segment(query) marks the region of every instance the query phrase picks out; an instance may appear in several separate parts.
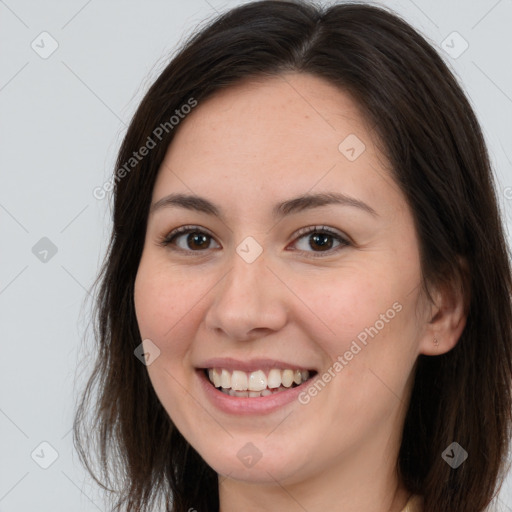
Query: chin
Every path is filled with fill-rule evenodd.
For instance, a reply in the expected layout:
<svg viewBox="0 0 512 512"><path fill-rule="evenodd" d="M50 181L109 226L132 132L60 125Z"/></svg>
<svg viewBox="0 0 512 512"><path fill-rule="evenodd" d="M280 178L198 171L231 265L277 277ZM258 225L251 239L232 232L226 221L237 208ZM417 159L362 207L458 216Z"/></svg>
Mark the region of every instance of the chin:
<svg viewBox="0 0 512 512"><path fill-rule="evenodd" d="M290 453L276 453L275 449L271 447L258 449L255 444L246 441L238 442L233 440L231 445L222 450L207 451L200 454L206 462L218 475L249 483L268 484L285 481L291 483L296 479L304 462L297 460L297 453L295 449ZM238 444L242 447L233 451L233 446ZM258 446L262 446L265 442L260 442Z"/></svg>

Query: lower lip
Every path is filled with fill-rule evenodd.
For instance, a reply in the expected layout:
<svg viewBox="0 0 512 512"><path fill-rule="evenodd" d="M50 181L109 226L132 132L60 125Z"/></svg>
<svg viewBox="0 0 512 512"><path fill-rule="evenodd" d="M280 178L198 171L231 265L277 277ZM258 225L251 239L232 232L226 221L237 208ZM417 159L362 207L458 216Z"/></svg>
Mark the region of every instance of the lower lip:
<svg viewBox="0 0 512 512"><path fill-rule="evenodd" d="M239 415L264 414L270 413L294 401L298 401L298 395L311 383L311 379L293 388L266 396L262 397L234 397L226 394L214 387L202 369L197 371L203 389L206 395L213 405L224 412Z"/></svg>

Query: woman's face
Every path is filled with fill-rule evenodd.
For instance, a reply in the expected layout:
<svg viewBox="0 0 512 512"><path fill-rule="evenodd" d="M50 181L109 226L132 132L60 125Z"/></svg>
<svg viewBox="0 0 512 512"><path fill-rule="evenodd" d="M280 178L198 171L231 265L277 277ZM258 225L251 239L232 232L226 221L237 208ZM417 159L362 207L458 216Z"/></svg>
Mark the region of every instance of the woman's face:
<svg viewBox="0 0 512 512"><path fill-rule="evenodd" d="M369 475L396 459L415 360L431 340L424 327L428 321L421 291L419 250L411 213L400 190L385 167L386 162L374 145L373 135L350 96L319 78L303 74L288 74L279 77L232 86L201 103L182 121L161 168L154 188L144 248L135 285L136 314L145 350L152 355L147 369L157 395L177 428L214 470L235 479L258 482L296 483L334 469ZM179 227L190 227L190 232L172 234ZM205 374L209 373L222 390L216 389ZM242 396L230 396L230 388L237 388Z"/></svg>

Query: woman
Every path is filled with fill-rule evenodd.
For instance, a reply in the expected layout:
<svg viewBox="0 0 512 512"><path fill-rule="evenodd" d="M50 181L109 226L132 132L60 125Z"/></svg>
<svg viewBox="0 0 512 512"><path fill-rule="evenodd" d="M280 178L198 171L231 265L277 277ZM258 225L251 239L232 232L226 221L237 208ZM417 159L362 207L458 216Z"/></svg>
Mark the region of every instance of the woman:
<svg viewBox="0 0 512 512"><path fill-rule="evenodd" d="M122 481L115 510L149 510L153 503L172 511L326 510L399 512L484 511L503 478L511 421L512 346L511 341L510 267L487 152L477 120L459 85L436 52L414 29L388 10L361 4L342 4L324 8L301 2L261 1L232 9L193 37L156 80L136 112L120 150L114 177L114 226L98 299L98 360L76 415L75 434L80 457L90 469L84 443L97 440L106 482ZM83 431L90 394L97 384L96 430Z"/></svg>

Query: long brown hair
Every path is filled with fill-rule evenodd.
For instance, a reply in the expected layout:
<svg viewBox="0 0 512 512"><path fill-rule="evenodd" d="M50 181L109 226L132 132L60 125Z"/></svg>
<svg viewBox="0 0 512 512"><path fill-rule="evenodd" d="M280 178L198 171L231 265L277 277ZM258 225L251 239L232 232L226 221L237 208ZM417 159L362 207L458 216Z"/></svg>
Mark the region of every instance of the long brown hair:
<svg viewBox="0 0 512 512"><path fill-rule="evenodd" d="M145 366L133 355L141 340L134 309L134 283L143 247L149 206L156 175L177 128L169 125L169 118L192 98L199 103L217 91L246 78L272 76L285 72L309 73L322 78L351 94L373 126L394 178L411 206L420 245L423 288L427 295L431 285L449 282L462 287L467 304L467 323L456 347L444 355L418 358L412 395L405 421L397 468L406 488L425 497L425 512L481 512L487 507L501 485L505 472L512 420L512 330L510 261L498 208L490 164L482 133L472 108L449 68L426 40L397 15L384 8L352 3L323 7L309 3L265 0L242 5L218 17L183 46L151 87L133 117L118 155L114 185L113 231L103 267L96 283L99 287L95 311L96 363L75 414L74 442L81 459L98 483L117 486L116 510L147 511L157 500L173 511L218 511L218 476L178 432L154 392ZM456 440L470 455L458 469L452 469L441 457L443 450ZM126 166L134 152L146 144L158 126L166 126L154 148L134 165ZM97 478L91 462L93 453L99 456L102 478Z"/></svg>

